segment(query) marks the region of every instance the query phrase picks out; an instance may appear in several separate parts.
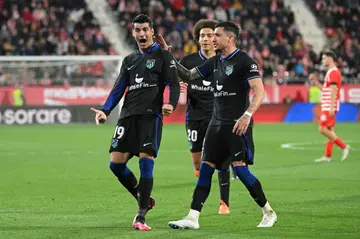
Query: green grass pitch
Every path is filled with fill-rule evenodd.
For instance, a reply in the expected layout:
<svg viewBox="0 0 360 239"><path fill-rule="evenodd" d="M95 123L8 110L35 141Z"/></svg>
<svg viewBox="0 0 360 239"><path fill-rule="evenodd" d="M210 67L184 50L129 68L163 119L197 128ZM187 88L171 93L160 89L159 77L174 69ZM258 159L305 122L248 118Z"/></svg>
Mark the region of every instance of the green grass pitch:
<svg viewBox="0 0 360 239"><path fill-rule="evenodd" d="M262 216L261 211L252 200L239 180L231 181L230 203L231 215L218 215L219 192L216 172L214 176L211 193L204 207L200 220L200 229L196 231L169 229L167 221L180 219L187 214L196 180L193 171L184 126L180 125L165 126L159 156L156 160L154 175L155 179L153 194L157 204L147 217L148 224L154 228L152 232L141 232L131 229L131 223L137 208L135 201L119 184L108 168L109 157L107 152L114 127L109 125L99 126L91 125L49 126L0 126L0 238L151 238L323 238L360 238L360 124L337 124L336 129L340 137L348 141L353 148L347 161L340 163L340 150L335 147L332 163L316 164L312 161L322 155L324 139L317 131L317 124L259 124L254 127L254 137L256 144L255 165L250 168L261 181L268 199L278 215L278 223L272 228L255 228ZM134 157L128 165L139 176L138 159ZM281 144L300 143L286 148L281 148Z"/></svg>

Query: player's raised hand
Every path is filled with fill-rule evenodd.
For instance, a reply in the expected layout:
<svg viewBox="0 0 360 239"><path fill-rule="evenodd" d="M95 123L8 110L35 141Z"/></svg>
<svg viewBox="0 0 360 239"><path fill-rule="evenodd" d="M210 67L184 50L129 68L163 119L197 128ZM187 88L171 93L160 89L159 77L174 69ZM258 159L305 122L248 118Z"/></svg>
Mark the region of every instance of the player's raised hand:
<svg viewBox="0 0 360 239"><path fill-rule="evenodd" d="M103 123L107 120L107 116L106 115L103 111L95 109L96 108L90 108L90 110L96 113L95 117L95 121L98 126L100 124L98 123Z"/></svg>
<svg viewBox="0 0 360 239"><path fill-rule="evenodd" d="M184 82L180 82L180 93L186 93L187 91L188 84Z"/></svg>
<svg viewBox="0 0 360 239"><path fill-rule="evenodd" d="M174 109L172 105L170 104L164 104L162 108L162 114L166 116L168 116L172 113Z"/></svg>
<svg viewBox="0 0 360 239"><path fill-rule="evenodd" d="M251 117L247 115L244 114L237 120L235 126L234 124L233 131L231 131L237 135L240 135L245 134L250 123Z"/></svg>
<svg viewBox="0 0 360 239"><path fill-rule="evenodd" d="M155 38L157 43L165 50L169 51L170 52L172 51L172 47L171 45L167 45L166 41L165 40L161 34L157 34Z"/></svg>

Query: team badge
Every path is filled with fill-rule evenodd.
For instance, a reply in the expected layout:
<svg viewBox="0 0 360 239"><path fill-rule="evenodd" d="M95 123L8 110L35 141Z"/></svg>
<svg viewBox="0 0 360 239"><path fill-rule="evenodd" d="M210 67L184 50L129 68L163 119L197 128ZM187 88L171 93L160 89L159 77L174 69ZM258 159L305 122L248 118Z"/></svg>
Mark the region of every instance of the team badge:
<svg viewBox="0 0 360 239"><path fill-rule="evenodd" d="M228 65L227 67L226 65L225 73L228 77L231 73L232 75L233 69L233 65Z"/></svg>
<svg viewBox="0 0 360 239"><path fill-rule="evenodd" d="M118 145L118 139L112 139L112 144L111 144L113 148L116 148Z"/></svg>
<svg viewBox="0 0 360 239"><path fill-rule="evenodd" d="M155 64L155 59L148 59L146 62L146 67L149 69L153 68Z"/></svg>

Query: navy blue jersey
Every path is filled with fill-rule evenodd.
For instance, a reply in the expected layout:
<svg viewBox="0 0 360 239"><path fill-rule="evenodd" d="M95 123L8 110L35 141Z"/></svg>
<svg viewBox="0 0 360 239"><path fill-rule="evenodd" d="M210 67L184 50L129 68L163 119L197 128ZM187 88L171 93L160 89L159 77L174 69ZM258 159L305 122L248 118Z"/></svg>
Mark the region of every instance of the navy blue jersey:
<svg viewBox="0 0 360 239"><path fill-rule="evenodd" d="M214 97L214 85L210 76L205 78L201 78L188 82L187 95L187 105L186 120L197 121L197 120L210 119L212 114ZM180 63L186 68L190 70L194 68L203 64L207 59L199 50L198 52L188 55L181 59Z"/></svg>
<svg viewBox="0 0 360 239"><path fill-rule="evenodd" d="M250 89L248 81L257 78L261 78L257 64L251 57L241 50L238 49L224 59L219 54L207 60L203 65L195 68L204 79L208 79L208 77L212 77L212 81L215 85L214 88L214 107L212 117L211 124L228 124L233 125L238 118L242 116L249 106L250 102L249 97L249 93Z"/></svg>
<svg viewBox="0 0 360 239"><path fill-rule="evenodd" d="M177 104L180 92L177 70L175 61L171 53L160 48L158 44L154 43L144 55L138 51L127 56L124 60L122 64L120 73L102 109L106 115L110 114L111 110L116 106L124 94L127 87L128 89L120 115L120 119L123 118L134 115L149 114L161 115L161 110L163 103L163 95L166 85L169 85L170 89L170 104L175 108Z"/></svg>

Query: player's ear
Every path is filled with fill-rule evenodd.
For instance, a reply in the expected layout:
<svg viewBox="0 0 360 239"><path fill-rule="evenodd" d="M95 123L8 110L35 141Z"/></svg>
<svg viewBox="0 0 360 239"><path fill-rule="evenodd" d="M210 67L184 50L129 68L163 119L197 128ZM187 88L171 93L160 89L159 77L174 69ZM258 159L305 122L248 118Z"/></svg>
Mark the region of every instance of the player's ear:
<svg viewBox="0 0 360 239"><path fill-rule="evenodd" d="M193 39L198 46L200 47L200 43L199 43L198 39L193 38Z"/></svg>
<svg viewBox="0 0 360 239"><path fill-rule="evenodd" d="M132 29L132 35L135 40L135 32L133 27Z"/></svg>

